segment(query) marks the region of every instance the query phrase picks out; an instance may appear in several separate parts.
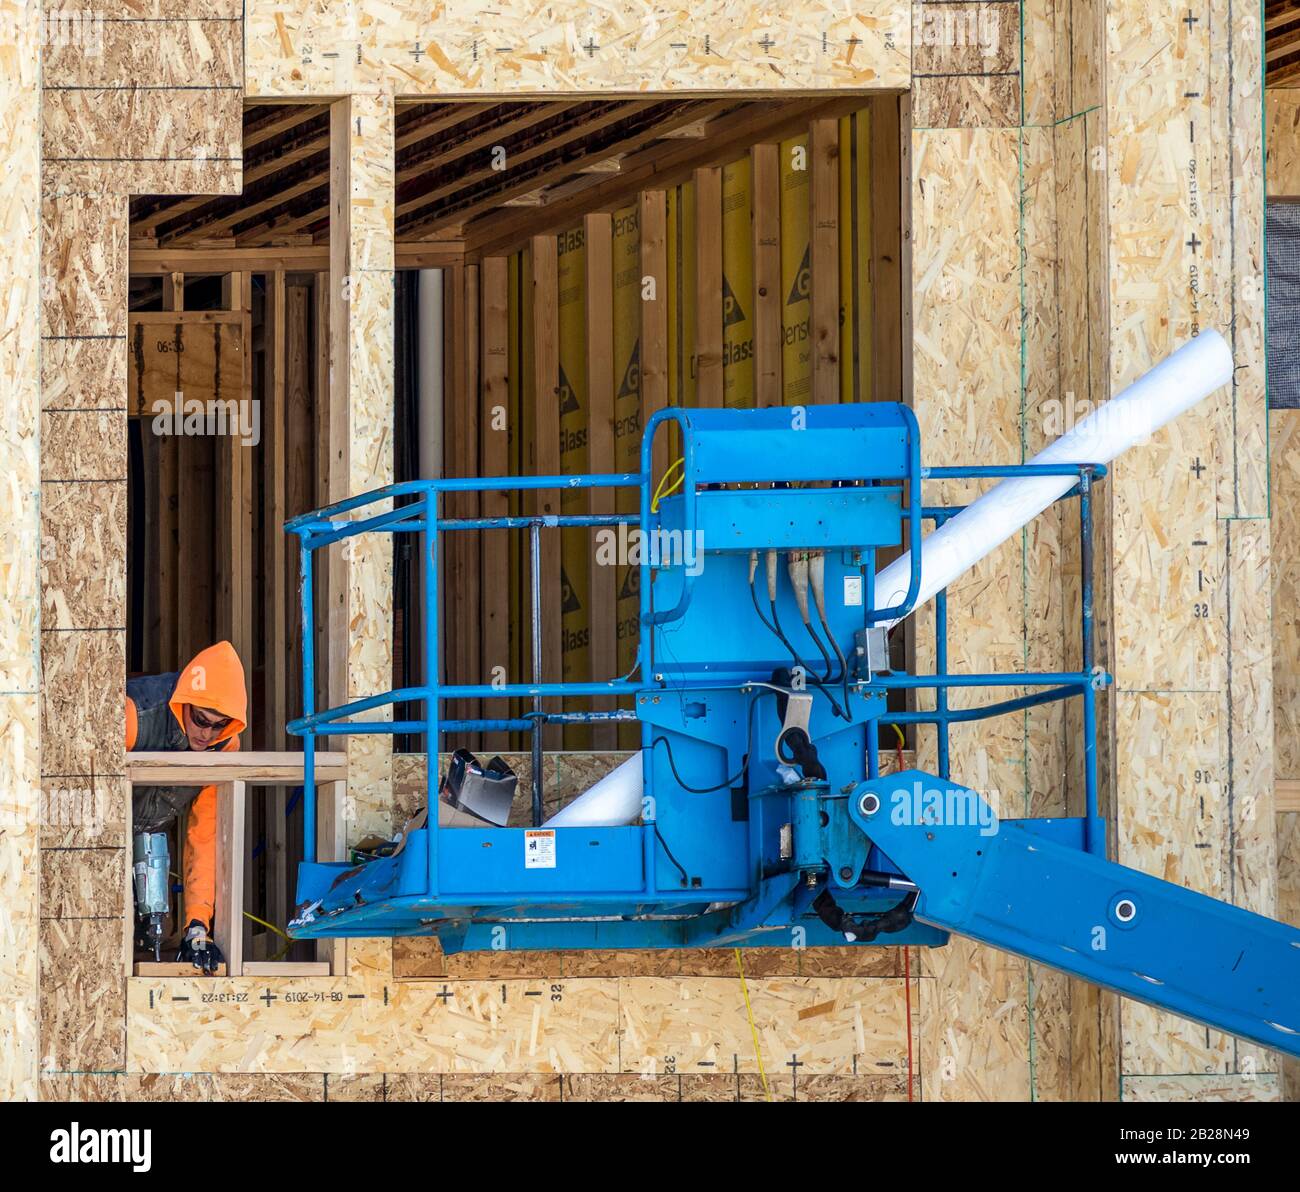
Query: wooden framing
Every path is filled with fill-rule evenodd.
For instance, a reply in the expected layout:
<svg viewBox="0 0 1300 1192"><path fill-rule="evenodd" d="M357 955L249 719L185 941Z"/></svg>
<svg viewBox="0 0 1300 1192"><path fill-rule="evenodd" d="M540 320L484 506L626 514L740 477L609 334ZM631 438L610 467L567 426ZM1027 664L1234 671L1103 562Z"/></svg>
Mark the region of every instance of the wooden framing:
<svg viewBox="0 0 1300 1192"><path fill-rule="evenodd" d="M662 190L642 191L638 197L638 209L641 234L641 268L643 292L641 335L641 382L643 427L656 412L668 405L668 286L666 196ZM668 447L667 434L656 439L653 457L654 474L662 477L668 465ZM646 286L653 287L647 295Z"/></svg>
<svg viewBox="0 0 1300 1192"><path fill-rule="evenodd" d="M532 354L533 393L526 398L532 402L533 434L531 446L531 474L541 476L560 474L558 279L558 250L554 236L536 236L531 242L533 331ZM541 592L541 618L540 631L543 678L552 680L561 673L561 573L558 531L542 529L539 573ZM540 489L535 492L533 510L535 516L554 516L560 514L560 495L558 489ZM560 733L550 727L542 734L547 748L558 747Z"/></svg>
<svg viewBox="0 0 1300 1192"><path fill-rule="evenodd" d="M696 211L696 352L697 401L701 407L720 407L723 403L723 314L721 297L723 288L722 177L720 167L710 167L694 171Z"/></svg>
<svg viewBox="0 0 1300 1192"><path fill-rule="evenodd" d="M779 145L764 143L754 146L751 152L753 197L754 325L754 350L755 406L762 408L781 404L781 372L782 366L781 321L780 198Z"/></svg>
<svg viewBox="0 0 1300 1192"><path fill-rule="evenodd" d="M393 206L394 114L391 96L354 95L331 104L330 273L336 293L330 297L330 360L331 466L341 465L338 477L331 472L331 491L342 494L367 492L391 482L393 471ZM360 539L330 573L330 702L337 704L391 687L392 544L385 535ZM391 831L391 737L375 734L348 738L350 831L360 834ZM391 720L391 707L367 715Z"/></svg>
<svg viewBox="0 0 1300 1192"><path fill-rule="evenodd" d="M612 217L607 213L595 213L585 218L586 322L589 469L594 472L615 470L614 282ZM593 550L589 589L590 674L601 679L618 677L617 630L617 567L603 563ZM613 489L589 490L589 513L613 514L617 497ZM610 724L593 728L592 747L609 750L617 746L617 726ZM611 710L617 705L613 698L593 701L594 711ZM592 534L592 546L599 540Z"/></svg>
<svg viewBox="0 0 1300 1192"><path fill-rule="evenodd" d="M478 264L467 264L463 271L464 295L458 295L457 305L463 317L463 337L452 342L458 385L451 395L456 412L454 450L460 461L460 472L469 475L478 456L481 437L478 401L481 355L476 346L480 341L480 270ZM448 573L447 581L459 604L460 612L453 644L457 655L459 673L466 682L478 683L486 680L479 670L482 615L480 565L483 532L460 533L455 569ZM460 493L459 507L465 517L477 517L481 511L481 493ZM465 716L476 719L485 710L481 700L463 701ZM498 710L488 705L488 715Z"/></svg>
<svg viewBox="0 0 1300 1192"><path fill-rule="evenodd" d="M228 754L224 753L127 753L126 775L129 783L217 787L218 805L216 911L212 936L226 958L225 975L234 978L245 974L244 942L245 868L247 854L248 788L252 784L280 786L304 781L302 755L279 752ZM321 860L341 858L340 816L336 815L347 781L347 759L343 753L324 753L317 756L318 815L322 826ZM260 962L247 975L302 976L301 965ZM138 976L193 976L193 969L167 973L152 964L131 967L130 972ZM326 973L333 971L328 957L337 952L332 941L324 941L328 951L323 964ZM308 971L320 972L320 963Z"/></svg>
<svg viewBox="0 0 1300 1192"><path fill-rule="evenodd" d="M813 356L812 401L818 405L839 401L840 362L839 205L839 125L837 120L819 119L812 121L809 148L811 179L809 220L812 286L811 297L810 332Z"/></svg>
<svg viewBox="0 0 1300 1192"><path fill-rule="evenodd" d="M508 304L509 262L505 257L486 257L481 264L481 292L482 312L480 320L482 399L478 420L479 474L487 477L510 474L510 413L509 373L511 353ZM506 676L509 682L521 682L522 676L510 674L510 541L511 531L487 531L481 537L481 652L479 662L479 682L491 682L498 673ZM510 495L498 492L484 492L481 497L481 516L502 517L510 515ZM508 747L507 734L487 734L484 738L485 749L499 751ZM503 715L506 707L492 708L491 715Z"/></svg>

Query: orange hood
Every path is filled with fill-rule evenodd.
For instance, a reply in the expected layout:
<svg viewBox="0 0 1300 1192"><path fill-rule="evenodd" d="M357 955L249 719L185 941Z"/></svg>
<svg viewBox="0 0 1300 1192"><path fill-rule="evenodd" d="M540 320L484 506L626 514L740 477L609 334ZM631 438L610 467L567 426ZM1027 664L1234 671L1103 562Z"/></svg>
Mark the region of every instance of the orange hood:
<svg viewBox="0 0 1300 1192"><path fill-rule="evenodd" d="M210 748L237 736L246 727L247 701L244 670L237 653L228 641L221 641L197 654L181 672L169 702L170 709L183 731L185 727L182 708L186 704L212 710L232 720Z"/></svg>

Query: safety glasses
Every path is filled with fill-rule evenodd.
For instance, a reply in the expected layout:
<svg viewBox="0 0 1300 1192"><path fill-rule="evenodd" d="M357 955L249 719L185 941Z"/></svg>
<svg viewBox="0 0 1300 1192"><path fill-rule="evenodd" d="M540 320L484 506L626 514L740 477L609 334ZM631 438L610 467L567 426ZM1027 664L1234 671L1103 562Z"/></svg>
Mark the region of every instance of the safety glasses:
<svg viewBox="0 0 1300 1192"><path fill-rule="evenodd" d="M195 727L202 730L222 730L232 722L232 717L210 717L201 710L191 705L190 710L190 718Z"/></svg>

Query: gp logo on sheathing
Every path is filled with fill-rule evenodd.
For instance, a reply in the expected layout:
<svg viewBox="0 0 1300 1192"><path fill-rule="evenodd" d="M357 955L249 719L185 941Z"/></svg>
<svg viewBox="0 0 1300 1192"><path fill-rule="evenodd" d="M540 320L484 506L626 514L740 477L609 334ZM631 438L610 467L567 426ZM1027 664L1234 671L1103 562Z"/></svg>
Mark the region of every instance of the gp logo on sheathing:
<svg viewBox="0 0 1300 1192"><path fill-rule="evenodd" d="M55 1163L78 1163L130 1165L133 1171L143 1173L151 1170L151 1129L106 1129L82 1128L74 1120L68 1129L57 1129L51 1132L50 1162Z"/></svg>

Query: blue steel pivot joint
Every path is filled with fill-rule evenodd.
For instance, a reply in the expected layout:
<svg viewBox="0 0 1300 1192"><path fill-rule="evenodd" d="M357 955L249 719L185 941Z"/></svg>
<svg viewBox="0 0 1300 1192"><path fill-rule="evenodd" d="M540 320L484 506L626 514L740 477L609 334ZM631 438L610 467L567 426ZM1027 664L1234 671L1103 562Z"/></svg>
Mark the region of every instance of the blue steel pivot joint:
<svg viewBox="0 0 1300 1192"><path fill-rule="evenodd" d="M528 731L539 776L542 725L633 719L641 725L642 807L637 822L602 827L543 827L540 781L532 791L532 828L438 827L438 766L427 767L428 824L407 833L395 854L358 863L305 861L299 874L295 938L437 934L445 950L944 944L953 930L1277 1049L1300 1055L1300 932L1105 860L1106 830L1097 808L1095 695L1109 677L1093 667L1091 488L1105 468L1089 465L921 468L918 424L905 405L875 403L757 410L660 410L645 427L639 473L421 481L389 486L289 521L301 549L304 715L288 726L305 743L305 841L316 841L314 754L319 737L364 733L422 734L432 759L445 732ZM960 508L922 506L922 479L1073 476L1081 531L1080 671L948 674L946 593L934 599L936 673L891 673L883 627L911 613L919 593L922 523L942 523ZM503 528L528 534L533 625L540 621L539 567L542 527L606 527L639 550L640 628L635 676L569 684L544 678L535 632L531 682L500 686L440 684L437 562L443 534ZM331 709L315 710L313 560L320 547L366 533L415 534L423 577L424 685L381 693ZM1082 702L1084 815L1077 818L1002 820L982 795L952 782L949 727L1071 698ZM638 514L453 519L440 516L444 493L598 487L638 489ZM881 774L881 726L934 725L938 773ZM876 607L877 552L902 546L911 550L910 589L895 606ZM656 502L651 448L672 422L681 453L681 490ZM531 716L444 721L443 700L531 700ZM616 696L620 712L544 712L543 698ZM423 719L378 721L358 717L396 703L422 707ZM887 709L910 691L933 691L933 708ZM982 702L948 703L956 687L993 692Z"/></svg>

